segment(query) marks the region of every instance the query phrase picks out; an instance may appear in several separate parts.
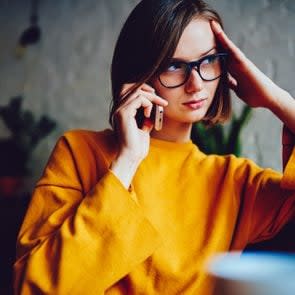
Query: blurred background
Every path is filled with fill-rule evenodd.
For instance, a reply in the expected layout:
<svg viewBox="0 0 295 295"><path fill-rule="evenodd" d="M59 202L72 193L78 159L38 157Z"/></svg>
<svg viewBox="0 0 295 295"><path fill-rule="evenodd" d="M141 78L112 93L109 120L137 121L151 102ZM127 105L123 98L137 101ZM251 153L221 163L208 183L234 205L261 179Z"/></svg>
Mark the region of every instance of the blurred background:
<svg viewBox="0 0 295 295"><path fill-rule="evenodd" d="M13 256L15 236L22 218L34 184L39 178L56 141L68 129L89 129L100 130L108 127L108 114L111 95L109 72L113 50L118 35L124 21L131 10L140 1L130 0L0 0L0 150L1 156L0 168L2 177L8 185L1 197L1 224L6 226L1 231L1 236L10 236L9 253L6 257ZM232 39L259 68L283 88L295 96L294 74L295 70L295 0L207 0L211 5L218 10L223 18L226 31ZM241 155L252 159L261 166L281 170L281 122L265 109L254 109L241 132ZM7 172L4 163L15 148L23 157L19 159L15 157L15 171ZM239 114L243 108L243 103L233 95L234 109L235 114ZM8 140L13 132L21 147ZM10 274L6 272L1 277L8 283ZM13 191L10 187L20 187L19 191ZM14 180L4 178L15 175ZM294 243L287 250L294 250ZM3 264L0 260L0 269ZM291 237L289 228L289 241Z"/></svg>

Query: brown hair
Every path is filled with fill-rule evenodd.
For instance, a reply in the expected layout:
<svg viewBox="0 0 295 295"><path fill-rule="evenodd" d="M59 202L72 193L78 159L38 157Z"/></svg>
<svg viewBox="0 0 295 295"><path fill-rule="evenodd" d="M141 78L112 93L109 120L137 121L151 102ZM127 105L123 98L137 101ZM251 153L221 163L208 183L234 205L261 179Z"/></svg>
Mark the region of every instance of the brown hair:
<svg viewBox="0 0 295 295"><path fill-rule="evenodd" d="M113 99L111 104L109 120L110 124L114 127L113 115L117 109L122 103L126 97L143 83L147 82L158 75L168 64L173 55L182 34L187 25L196 17L200 17L209 20L215 20L223 27L222 21L218 13L209 6L203 0L142 0L134 9L127 19L121 31L115 47L111 69L112 95ZM226 75L223 75L220 79L215 95L214 99L203 121L207 125L212 125L217 123L226 121L230 115L231 111L231 104L229 92L229 88ZM124 83L136 83L122 99L121 95L121 90Z"/></svg>

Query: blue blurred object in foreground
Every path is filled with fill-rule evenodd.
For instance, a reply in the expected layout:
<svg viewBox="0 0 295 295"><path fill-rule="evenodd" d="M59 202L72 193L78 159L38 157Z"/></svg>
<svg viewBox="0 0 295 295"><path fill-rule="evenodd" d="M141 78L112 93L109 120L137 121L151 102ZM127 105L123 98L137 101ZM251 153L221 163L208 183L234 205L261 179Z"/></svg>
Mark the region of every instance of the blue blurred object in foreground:
<svg viewBox="0 0 295 295"><path fill-rule="evenodd" d="M208 264L208 269L209 274L217 279L214 295L295 295L295 255L293 254L278 253L272 252L254 252L242 254L238 252L231 252L214 256Z"/></svg>

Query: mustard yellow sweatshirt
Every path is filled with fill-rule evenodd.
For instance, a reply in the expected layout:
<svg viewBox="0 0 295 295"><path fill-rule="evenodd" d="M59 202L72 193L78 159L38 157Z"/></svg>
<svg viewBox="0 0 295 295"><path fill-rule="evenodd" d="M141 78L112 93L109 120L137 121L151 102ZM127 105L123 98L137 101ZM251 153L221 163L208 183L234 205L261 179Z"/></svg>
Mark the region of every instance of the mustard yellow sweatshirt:
<svg viewBox="0 0 295 295"><path fill-rule="evenodd" d="M249 160L232 156L204 155L192 142L176 143L152 139L149 154L140 165L133 179L131 189L127 190L108 168L117 151L116 141L111 129L100 132L86 131L68 131L58 142L52 154L42 177L37 184L27 213L19 234L17 248L17 259L15 265L15 294L84 294L89 295L150 294L187 294L210 295L214 283L204 270L204 264L211 255L220 251L241 250L248 244L271 238L295 215L295 161L294 138L285 137L285 161L289 160L283 175L269 169L261 169Z"/></svg>

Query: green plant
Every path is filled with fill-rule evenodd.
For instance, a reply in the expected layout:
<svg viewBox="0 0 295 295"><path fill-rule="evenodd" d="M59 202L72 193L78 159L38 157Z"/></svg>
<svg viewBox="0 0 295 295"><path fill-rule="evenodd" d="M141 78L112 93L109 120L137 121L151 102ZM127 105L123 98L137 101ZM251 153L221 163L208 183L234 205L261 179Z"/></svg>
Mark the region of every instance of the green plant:
<svg viewBox="0 0 295 295"><path fill-rule="evenodd" d="M200 150L207 154L217 154L221 155L232 154L239 156L241 155L242 148L240 136L242 129L248 121L252 113L252 109L247 105L245 105L239 117L234 114L230 123L229 130L227 134L223 125L217 124L212 127L208 128L202 123L195 123L192 128L191 137L192 141L200 148Z"/></svg>
<svg viewBox="0 0 295 295"><path fill-rule="evenodd" d="M31 111L22 109L23 96L17 96L11 98L10 102L4 106L0 106L0 116L4 123L11 133L11 137L0 139L0 176L24 176L29 174L30 172L28 165L33 151L39 142L53 130L56 126L56 122L47 116L45 115L41 116L39 120L36 120L34 115Z"/></svg>

